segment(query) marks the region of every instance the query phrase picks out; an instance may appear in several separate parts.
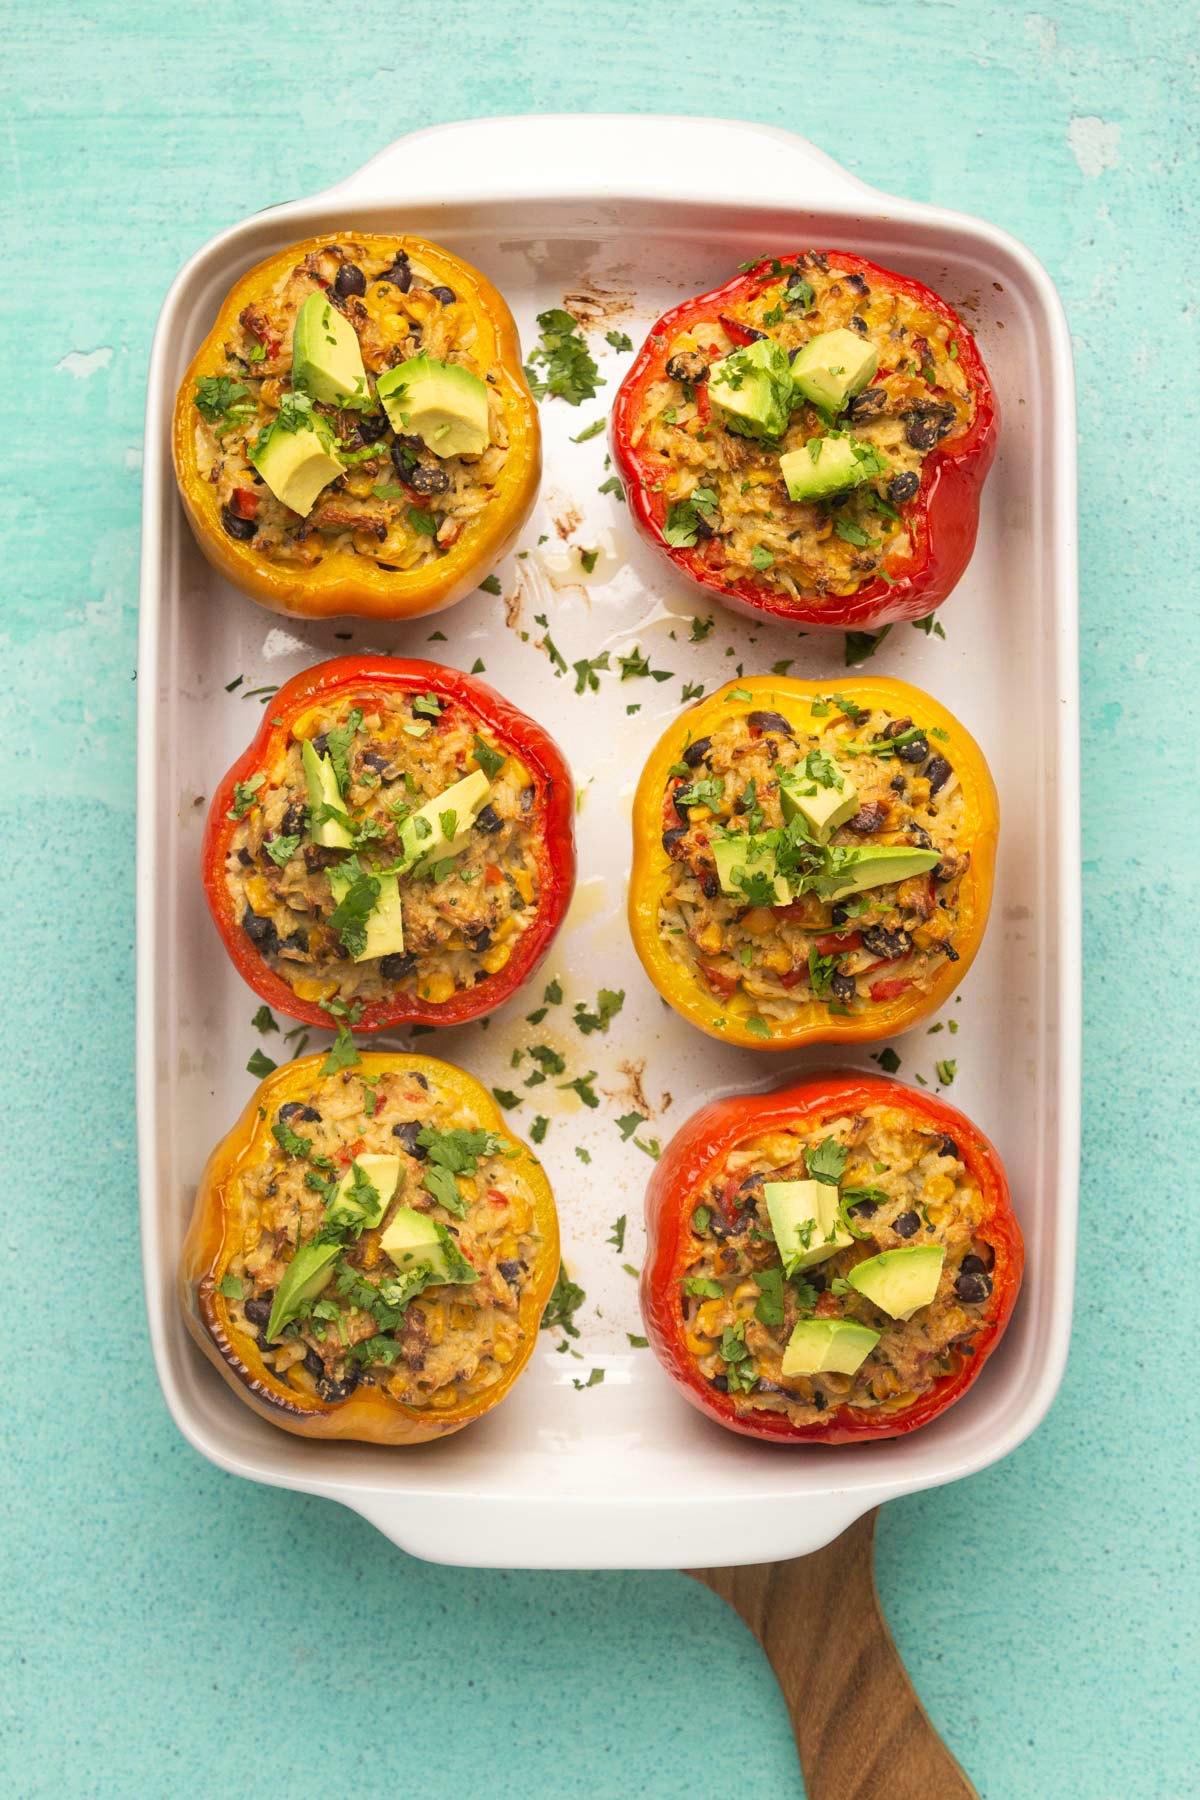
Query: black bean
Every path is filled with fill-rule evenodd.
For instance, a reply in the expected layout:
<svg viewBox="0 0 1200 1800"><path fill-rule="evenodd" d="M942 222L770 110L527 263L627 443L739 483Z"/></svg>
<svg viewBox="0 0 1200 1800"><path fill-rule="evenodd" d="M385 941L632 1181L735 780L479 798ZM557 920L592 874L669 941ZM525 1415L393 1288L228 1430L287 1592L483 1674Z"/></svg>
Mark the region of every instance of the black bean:
<svg viewBox="0 0 1200 1800"><path fill-rule="evenodd" d="M906 791L907 784L905 777L902 773L898 772L893 777L890 783L891 790L903 795Z"/></svg>
<svg viewBox="0 0 1200 1800"><path fill-rule="evenodd" d="M845 410L846 415L850 422L855 423L868 419L882 412L887 406L887 394L882 387L867 387L850 401Z"/></svg>
<svg viewBox="0 0 1200 1800"><path fill-rule="evenodd" d="M943 1157L952 1157L957 1159L959 1155L959 1149L956 1142L952 1137L947 1135L941 1138L939 1146L939 1155Z"/></svg>
<svg viewBox="0 0 1200 1800"><path fill-rule="evenodd" d="M898 759L909 764L919 764L929 755L929 748L928 741L923 735L909 742L898 747L896 753Z"/></svg>
<svg viewBox="0 0 1200 1800"><path fill-rule="evenodd" d="M718 1375L710 1379L710 1386L720 1393L728 1393L728 1378L724 1375Z"/></svg>
<svg viewBox="0 0 1200 1800"><path fill-rule="evenodd" d="M830 981L830 988L834 997L842 1004L849 1004L857 995L857 985L854 977L839 970L832 975Z"/></svg>
<svg viewBox="0 0 1200 1800"><path fill-rule="evenodd" d="M307 1371L317 1379L323 1379L325 1371L324 1360L311 1345L306 1351L303 1361L303 1365Z"/></svg>
<svg viewBox="0 0 1200 1800"><path fill-rule="evenodd" d="M908 933L902 929L890 931L880 926L872 926L862 930L862 946L875 956L887 960L897 960L909 954L912 948L912 941Z"/></svg>
<svg viewBox="0 0 1200 1800"><path fill-rule="evenodd" d="M963 1258L955 1284L955 1294L964 1303L978 1303L988 1298L992 1291L993 1283L984 1263L977 1255L969 1254Z"/></svg>
<svg viewBox="0 0 1200 1800"><path fill-rule="evenodd" d="M381 775L389 765L389 759L386 755L370 750L364 752L361 759L363 764Z"/></svg>
<svg viewBox="0 0 1200 1800"><path fill-rule="evenodd" d="M920 479L918 473L909 471L900 473L889 482L886 491L888 500L895 506L903 505L915 496L920 486Z"/></svg>
<svg viewBox="0 0 1200 1800"><path fill-rule="evenodd" d="M385 980L398 980L410 973L415 966L416 958L414 953L392 953L380 958L379 969L380 976Z"/></svg>
<svg viewBox="0 0 1200 1800"><path fill-rule="evenodd" d="M450 287L443 285L436 285L429 290L432 296L438 300L440 304L445 305L454 303L456 299L456 294Z"/></svg>
<svg viewBox="0 0 1200 1800"><path fill-rule="evenodd" d="M411 1077L422 1089L428 1091L430 1085L427 1077L422 1073L415 1071L410 1071ZM455 1228L451 1226L447 1228L453 1232Z"/></svg>
<svg viewBox="0 0 1200 1800"><path fill-rule="evenodd" d="M391 456L396 473L401 481L408 482L415 465L415 458L414 453L403 440L398 440L391 445Z"/></svg>
<svg viewBox="0 0 1200 1800"><path fill-rule="evenodd" d="M321 1121L322 1114L316 1109L302 1102L294 1101L286 1103L279 1108L277 1117L283 1121L289 1121L295 1119L308 1123L317 1123Z"/></svg>
<svg viewBox="0 0 1200 1800"><path fill-rule="evenodd" d="M357 420L357 431L364 444L376 443L384 436L389 424L386 414L380 413L376 415L360 414Z"/></svg>
<svg viewBox="0 0 1200 1800"><path fill-rule="evenodd" d="M734 1228L719 1207L714 1204L710 1204L710 1217L708 1229L717 1239L724 1239L731 1235Z"/></svg>
<svg viewBox="0 0 1200 1800"><path fill-rule="evenodd" d="M669 855L673 854L674 848L688 833L688 827L684 825L679 825L669 829L662 834L662 845L665 852Z"/></svg>
<svg viewBox="0 0 1200 1800"><path fill-rule="evenodd" d="M710 539L716 535L716 528L704 515L697 513L692 528L698 540Z"/></svg>
<svg viewBox="0 0 1200 1800"><path fill-rule="evenodd" d="M924 403L914 408L904 415L906 441L913 449L927 452L951 432L957 417L954 407L938 403Z"/></svg>
<svg viewBox="0 0 1200 1800"><path fill-rule="evenodd" d="M748 726L763 732L776 732L789 738L794 735L792 726L784 717L776 712L754 710L747 715Z"/></svg>
<svg viewBox="0 0 1200 1800"><path fill-rule="evenodd" d="M313 750L318 757L324 757L327 751L328 745L328 733L322 732L312 740Z"/></svg>
<svg viewBox="0 0 1200 1800"><path fill-rule="evenodd" d="M922 827L913 823L908 825L906 829L909 839L920 848L927 849L933 849L932 840L928 832Z"/></svg>
<svg viewBox="0 0 1200 1800"><path fill-rule="evenodd" d="M392 1126L392 1136L400 1140L408 1154L418 1161L426 1160L428 1152L418 1141L419 1134L423 1127L422 1121L413 1119Z"/></svg>
<svg viewBox="0 0 1200 1800"><path fill-rule="evenodd" d="M345 1400L357 1387L359 1379L358 1372L348 1366L340 1378L323 1378L317 1380L317 1391L320 1398L327 1403L337 1403Z"/></svg>
<svg viewBox="0 0 1200 1800"><path fill-rule="evenodd" d="M882 801L873 801L865 804L859 810L847 823L850 828L863 834L871 834L879 830L887 818L889 811L888 805Z"/></svg>
<svg viewBox="0 0 1200 1800"><path fill-rule="evenodd" d="M255 537L258 528L255 520L240 517L227 506L221 508L221 521L226 534L237 541L248 542Z"/></svg>
<svg viewBox="0 0 1200 1800"><path fill-rule="evenodd" d="M697 384L703 381L708 373L708 365L703 356L695 351L683 351L677 353L668 359L665 366L665 371L668 377L682 383Z"/></svg>
<svg viewBox="0 0 1200 1800"><path fill-rule="evenodd" d="M273 1294L248 1299L244 1305L245 1316L251 1323L265 1330L270 1318L273 1301Z"/></svg>
<svg viewBox="0 0 1200 1800"><path fill-rule="evenodd" d="M868 327L866 321L860 316L856 314L851 316L849 322L850 328L860 335L866 336L868 332Z"/></svg>
<svg viewBox="0 0 1200 1800"><path fill-rule="evenodd" d="M366 290L366 281L363 271L355 263L345 262L340 266L333 285L335 294L340 298L364 295Z"/></svg>
<svg viewBox="0 0 1200 1800"><path fill-rule="evenodd" d="M891 718L881 732L882 739L890 741L904 734L912 725L912 718L906 715L899 718Z"/></svg>
<svg viewBox="0 0 1200 1800"><path fill-rule="evenodd" d="M705 897L709 899L715 899L720 895L721 889L719 877L715 868L705 868L701 872L699 878L701 889Z"/></svg>
<svg viewBox="0 0 1200 1800"><path fill-rule="evenodd" d="M447 470L436 464L420 463L406 477L408 485L417 493L427 496L434 496L446 493L451 486L451 477Z"/></svg>
<svg viewBox="0 0 1200 1800"><path fill-rule="evenodd" d="M302 834L306 828L308 816L308 808L302 800L294 800L289 803L284 812L279 829L282 835L289 836Z"/></svg>
<svg viewBox="0 0 1200 1800"><path fill-rule="evenodd" d="M532 811L536 795L536 788L531 784L522 789L519 799L520 806L522 813L527 814Z"/></svg>
<svg viewBox="0 0 1200 1800"><path fill-rule="evenodd" d="M900 1237L906 1239L914 1235L920 1227L920 1218L916 1211L910 1210L899 1215L892 1223L892 1230Z"/></svg>
<svg viewBox="0 0 1200 1800"><path fill-rule="evenodd" d="M310 873L315 873L334 865L343 859L344 852L334 847L309 843L304 846L303 854L306 868Z"/></svg>
<svg viewBox="0 0 1200 1800"><path fill-rule="evenodd" d="M491 932L486 925L478 923L464 925L463 929L469 940L471 949L476 953L481 953L491 947L493 941Z"/></svg>
<svg viewBox="0 0 1200 1800"><path fill-rule="evenodd" d="M266 956L274 955L278 949L278 933L274 922L270 919L256 914L248 904L244 910L241 920L241 928L253 944Z"/></svg>
<svg viewBox="0 0 1200 1800"><path fill-rule="evenodd" d="M740 324L740 330L750 342L763 340L769 335L765 332L744 324Z"/></svg>
<svg viewBox="0 0 1200 1800"><path fill-rule="evenodd" d="M848 1207L848 1212L857 1218L871 1218L878 1209L877 1202L869 1199L863 1199L855 1202Z"/></svg>
<svg viewBox="0 0 1200 1800"><path fill-rule="evenodd" d="M949 779L952 772L951 767L947 760L939 755L934 755L925 771L925 776L929 780L931 797L937 794Z"/></svg>
<svg viewBox="0 0 1200 1800"><path fill-rule="evenodd" d="M237 855L239 862L243 867L252 867L254 864L254 858L246 848L243 846L238 849Z"/></svg>
<svg viewBox="0 0 1200 1800"><path fill-rule="evenodd" d="M787 1389L760 1376L756 1382L754 1392L762 1394L777 1395L787 1397L789 1393Z"/></svg>
<svg viewBox="0 0 1200 1800"><path fill-rule="evenodd" d="M687 746L682 755L682 760L688 768L694 769L702 763L711 747L711 737L705 737L695 741Z"/></svg>
<svg viewBox="0 0 1200 1800"><path fill-rule="evenodd" d="M827 1401L825 1396L820 1388L815 1388L812 1397L812 1402L814 1409L820 1412L825 1410L827 1405Z"/></svg>
<svg viewBox="0 0 1200 1800"><path fill-rule="evenodd" d="M409 291L412 281L412 272L406 252L401 251L397 253L394 264L375 279L381 282L389 282L403 292Z"/></svg>
<svg viewBox="0 0 1200 1800"><path fill-rule="evenodd" d="M818 1292L824 1292L827 1285L826 1275L819 1269L804 1270L804 1279Z"/></svg>
<svg viewBox="0 0 1200 1800"><path fill-rule="evenodd" d="M281 940L281 949L303 952L308 952L308 932L301 928L296 930Z"/></svg>
<svg viewBox="0 0 1200 1800"><path fill-rule="evenodd" d="M844 907L835 905L831 911L831 922L834 927L839 927L845 925L848 921L849 915Z"/></svg>
<svg viewBox="0 0 1200 1800"><path fill-rule="evenodd" d="M498 1262L497 1267L499 1272L510 1285L518 1285L522 1265L518 1260L510 1259L503 1259Z"/></svg>
<svg viewBox="0 0 1200 1800"><path fill-rule="evenodd" d="M854 292L864 297L869 295L871 291L865 279L858 271L840 276L841 281Z"/></svg>
<svg viewBox="0 0 1200 1800"><path fill-rule="evenodd" d="M489 801L477 814L475 820L475 825L486 834L495 834L501 830L504 822Z"/></svg>

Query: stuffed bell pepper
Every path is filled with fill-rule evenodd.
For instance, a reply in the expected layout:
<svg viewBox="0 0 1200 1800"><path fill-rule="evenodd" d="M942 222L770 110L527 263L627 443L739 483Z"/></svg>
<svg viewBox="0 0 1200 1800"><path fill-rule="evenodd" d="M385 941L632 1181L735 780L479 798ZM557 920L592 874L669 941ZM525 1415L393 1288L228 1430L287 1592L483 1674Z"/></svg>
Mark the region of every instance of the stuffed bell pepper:
<svg viewBox="0 0 1200 1800"><path fill-rule="evenodd" d="M459 1430L502 1400L529 1359L560 1266L554 1198L541 1166L525 1145L511 1136L487 1091L464 1071L426 1056L372 1053L333 1073L324 1073L321 1056L309 1056L269 1075L210 1159L202 1178L181 1264L181 1296L188 1330L231 1385L263 1418L303 1436L414 1444Z"/></svg>
<svg viewBox="0 0 1200 1800"><path fill-rule="evenodd" d="M873 626L925 616L947 597L965 570L975 542L982 485L995 453L999 418L991 385L973 338L954 311L925 285L843 252L810 251L757 259L720 288L675 307L657 322L617 395L611 441L636 525L686 575L735 608L807 626Z"/></svg>
<svg viewBox="0 0 1200 1800"><path fill-rule="evenodd" d="M258 736L221 782L211 804L204 841L202 877L211 914L236 968L267 1004L311 1025L327 1025L349 1014L364 1032L402 1023L458 1024L489 1012L515 993L545 955L564 917L574 885L573 787L563 755L541 727L476 678L434 663L349 656L306 670L275 693Z"/></svg>
<svg viewBox="0 0 1200 1800"><path fill-rule="evenodd" d="M981 750L958 721L922 691L895 680L856 676L839 689L779 676L733 681L680 716L652 752L636 790L629 912L633 941L649 978L675 1010L711 1035L749 1047L788 1049L805 1042L875 1040L917 1025L944 1001L971 966L989 911L998 826L997 794Z"/></svg>
<svg viewBox="0 0 1200 1800"><path fill-rule="evenodd" d="M538 415L522 370L516 330L505 302L483 275L451 254L417 237L346 232L305 240L259 263L235 284L183 380L174 415L174 459L181 496L200 548L219 571L253 598L276 611L305 616L349 614L395 619L428 613L458 601L475 588L512 544L532 508L541 474Z"/></svg>
<svg viewBox="0 0 1200 1800"><path fill-rule="evenodd" d="M691 1404L732 1430L770 1441L840 1443L899 1436L937 1417L972 1385L1005 1329L1020 1286L1024 1251L1002 1164L990 1143L961 1113L930 1095L878 1077L849 1073L811 1077L778 1092L720 1100L700 1110L668 1145L654 1172L647 1195L648 1248L640 1290L650 1345Z"/></svg>

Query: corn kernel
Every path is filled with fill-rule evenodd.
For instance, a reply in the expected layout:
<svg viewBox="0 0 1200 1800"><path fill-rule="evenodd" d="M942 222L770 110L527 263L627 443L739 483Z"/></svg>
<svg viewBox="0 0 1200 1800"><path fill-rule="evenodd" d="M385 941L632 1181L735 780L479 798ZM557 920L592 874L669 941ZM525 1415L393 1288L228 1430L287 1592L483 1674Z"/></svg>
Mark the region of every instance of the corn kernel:
<svg viewBox="0 0 1200 1800"><path fill-rule="evenodd" d="M689 820L692 825L706 821L713 816L712 810L707 806L701 805L689 809Z"/></svg>
<svg viewBox="0 0 1200 1800"><path fill-rule="evenodd" d="M695 1328L700 1333L710 1336L720 1332L726 1308L726 1302L723 1296L720 1300L715 1298L704 1301L698 1309L695 1320Z"/></svg>
<svg viewBox="0 0 1200 1800"><path fill-rule="evenodd" d="M257 914L269 914L273 899L271 891L264 877L256 874L247 879L245 886L246 897L250 905Z"/></svg>
<svg viewBox="0 0 1200 1800"><path fill-rule="evenodd" d="M717 952L721 949L723 941L723 934L721 926L716 921L712 921L703 927L696 940L698 948L703 952L711 954Z"/></svg>
<svg viewBox="0 0 1200 1800"><path fill-rule="evenodd" d="M518 929L516 919L511 915L500 922L493 934L493 942L503 942L513 937Z"/></svg>
<svg viewBox="0 0 1200 1800"><path fill-rule="evenodd" d="M771 930L773 923L773 916L770 909L762 907L752 907L740 921L742 928L754 936L762 935Z"/></svg>
<svg viewBox="0 0 1200 1800"><path fill-rule="evenodd" d="M511 958L512 952L511 945L500 943L492 946L481 958L482 965L488 973L496 973L503 969Z"/></svg>
<svg viewBox="0 0 1200 1800"><path fill-rule="evenodd" d="M688 1348L696 1357L702 1357L711 1353L715 1347L715 1339L699 1336L688 1330L685 1334L685 1340Z"/></svg>
<svg viewBox="0 0 1200 1800"><path fill-rule="evenodd" d="M459 1331L469 1330L474 1322L474 1309L461 1303L455 1303L450 1306L449 1321L451 1329Z"/></svg>
<svg viewBox="0 0 1200 1800"><path fill-rule="evenodd" d="M456 990L453 976L444 971L432 975L419 990L421 997L435 1003L443 1003L451 998Z"/></svg>
<svg viewBox="0 0 1200 1800"><path fill-rule="evenodd" d="M518 1233L527 1231L532 1221L532 1210L530 1204L525 1200L514 1196L510 1201L509 1214L513 1228Z"/></svg>
<svg viewBox="0 0 1200 1800"><path fill-rule="evenodd" d="M431 1345L440 1345L444 1339L446 1327L446 1308L443 1302L431 1302L422 1308L426 1321L428 1340Z"/></svg>
<svg viewBox="0 0 1200 1800"><path fill-rule="evenodd" d="M534 898L534 880L531 872L522 868L516 872L514 876L515 884L520 894L527 904L532 902Z"/></svg>
<svg viewBox="0 0 1200 1800"><path fill-rule="evenodd" d="M772 949L766 953L764 960L766 967L775 973L782 974L790 972L792 964L791 954L780 946Z"/></svg>
<svg viewBox="0 0 1200 1800"><path fill-rule="evenodd" d="M925 1184L924 1196L927 1200L935 1202L942 1202L950 1199L954 1192L955 1183L951 1177L939 1174Z"/></svg>
<svg viewBox="0 0 1200 1800"><path fill-rule="evenodd" d="M493 1360L502 1366L509 1364L515 1356L515 1345L503 1340L498 1339L493 1346L492 1354Z"/></svg>
<svg viewBox="0 0 1200 1800"><path fill-rule="evenodd" d="M500 1261L517 1259L519 1251L519 1241L515 1234L509 1232L501 1240L497 1248L497 1257Z"/></svg>
<svg viewBox="0 0 1200 1800"><path fill-rule="evenodd" d="M434 1392L429 1398L427 1404L432 1408L439 1410L447 1410L456 1404L458 1396L454 1385L450 1384Z"/></svg>
<svg viewBox="0 0 1200 1800"><path fill-rule="evenodd" d="M322 981L308 978L297 978L293 985L293 990L298 998L308 1001L322 1001L333 996L337 990L337 983L333 980Z"/></svg>

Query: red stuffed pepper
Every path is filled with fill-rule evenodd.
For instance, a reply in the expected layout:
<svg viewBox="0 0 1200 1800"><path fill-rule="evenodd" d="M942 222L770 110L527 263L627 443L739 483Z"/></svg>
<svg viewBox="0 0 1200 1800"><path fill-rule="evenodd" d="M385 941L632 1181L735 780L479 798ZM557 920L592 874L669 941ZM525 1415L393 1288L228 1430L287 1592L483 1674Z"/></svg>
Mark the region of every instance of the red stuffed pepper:
<svg viewBox="0 0 1200 1800"><path fill-rule="evenodd" d="M204 888L212 917L239 972L269 1006L318 1027L347 1016L364 1032L404 1023L457 1024L485 1015L509 998L537 967L562 923L574 886L573 786L565 759L546 731L485 684L457 670L422 661L346 656L304 671L273 695L262 729L216 790L208 818L203 851Z"/></svg>
<svg viewBox="0 0 1200 1800"><path fill-rule="evenodd" d="M903 1435L938 1416L970 1387L1005 1330L1020 1286L1024 1251L1002 1164L990 1143L967 1118L938 1098L881 1077L848 1072L814 1076L777 1092L724 1099L702 1108L667 1145L647 1193L648 1250L641 1285L642 1312L654 1352L693 1405L733 1431L775 1442L852 1442Z"/></svg>
<svg viewBox="0 0 1200 1800"><path fill-rule="evenodd" d="M998 428L996 401L975 341L953 310L925 285L843 252L808 251L761 258L723 286L671 310L657 322L618 393L612 416L612 446L636 525L684 573L732 607L806 626L870 627L922 617L941 604L962 576L975 544L982 484L994 457Z"/></svg>

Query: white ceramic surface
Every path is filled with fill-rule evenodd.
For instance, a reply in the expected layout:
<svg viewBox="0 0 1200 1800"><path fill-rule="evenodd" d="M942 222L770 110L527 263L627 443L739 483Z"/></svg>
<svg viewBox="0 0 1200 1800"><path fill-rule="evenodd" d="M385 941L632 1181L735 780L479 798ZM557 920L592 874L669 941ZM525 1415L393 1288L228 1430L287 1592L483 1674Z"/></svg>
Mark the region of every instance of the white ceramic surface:
<svg viewBox="0 0 1200 1800"><path fill-rule="evenodd" d="M802 139L741 123L647 117L516 118L448 126L407 137L327 193L261 213L215 238L184 267L165 300L153 350L147 405L139 688L138 1107L146 1297L157 1369L171 1413L190 1443L226 1471L342 1500L415 1555L479 1566L674 1567L767 1560L815 1549L878 1501L972 1473L1006 1454L1040 1422L1062 1377L1069 1335L1077 1191L1080 978L1075 423L1071 351L1062 309L1046 273L1021 245L985 223L871 191ZM642 1260L641 1200L651 1165L613 1123L631 1105L628 1068L638 1066L654 1112L643 1133L665 1139L703 1100L830 1063L819 1049L787 1057L739 1051L701 1037L664 1008L640 971L624 925L631 792L647 751L679 706L683 680L718 683L792 657L795 675L843 678L841 637L760 626L705 604L635 538L619 503L601 494L606 440L568 441L606 410L629 359L603 343L612 326L639 342L659 312L762 250L842 245L927 281L966 312L997 385L1004 423L972 566L941 614L946 641L899 626L870 666L926 686L965 720L990 757L1002 798L1002 837L995 904L986 942L949 1015L960 1031L899 1040L907 1079L954 1054L960 1070L949 1097L980 1122L1006 1158L1029 1253L1024 1292L1005 1342L967 1399L913 1438L859 1447L786 1449L753 1444L699 1418L627 1333L641 1331L630 1264ZM175 1301L175 1264L204 1156L245 1103L256 1000L229 965L204 908L197 874L204 801L259 722L259 702L242 694L331 655L376 647L487 668L487 678L559 736L583 789L578 899L544 972L561 974L569 1004L532 1033L520 1021L541 996L541 981L491 1021L416 1042L506 1086L513 1045L552 1036L576 1073L595 1067L604 1104L592 1113L559 1092L510 1116L521 1132L540 1108L553 1118L543 1154L557 1192L568 1264L589 1295L574 1359L547 1333L514 1394L484 1422L444 1443L410 1451L303 1442L258 1420L224 1385L187 1339ZM512 612L484 593L427 621L368 629L354 619L314 626L271 616L218 580L195 549L177 501L169 458L169 415L177 382L232 279L259 258L320 229L421 231L485 269L513 305L528 353L539 309L584 303L600 320L589 335L608 385L579 409L545 402L546 472L541 503L523 539L531 554L497 569ZM542 612L567 660L640 646L671 682L602 680L601 693L577 697L536 646ZM581 1038L567 1012L601 984L627 992L609 1035ZM605 547L593 576L581 584L574 548ZM716 611L716 627L700 645L688 643L691 618ZM630 1221L623 1256L605 1241L618 1214ZM574 1388L595 1367L603 1385ZM835 1061L869 1066L865 1050Z"/></svg>

